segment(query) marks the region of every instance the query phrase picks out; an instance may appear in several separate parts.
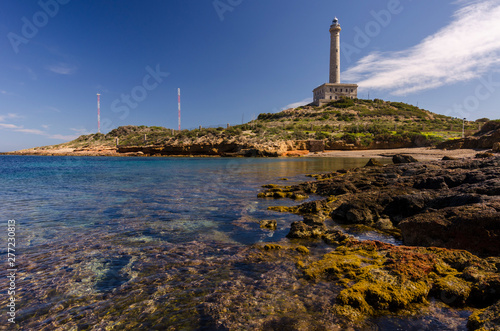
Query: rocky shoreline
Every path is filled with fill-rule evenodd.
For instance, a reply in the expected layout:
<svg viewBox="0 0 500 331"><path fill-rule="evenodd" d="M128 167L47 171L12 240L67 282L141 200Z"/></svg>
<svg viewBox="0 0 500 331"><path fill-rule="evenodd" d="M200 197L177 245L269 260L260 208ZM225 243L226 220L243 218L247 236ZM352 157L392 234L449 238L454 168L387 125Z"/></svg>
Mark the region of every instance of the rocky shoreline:
<svg viewBox="0 0 500 331"><path fill-rule="evenodd" d="M120 150L106 146L91 148L82 148L78 149L74 148L46 149L30 149L11 152L0 153L0 155L22 155L45 156L94 156L117 157L144 157L148 156L173 157L184 157L188 156L203 157L219 157L223 156L230 157L256 157L260 156L275 157L331 157L354 158L389 158L396 154L401 154L410 155L420 160L439 160L446 156L454 158L474 157L480 150L470 149L462 149L444 150L428 147L403 148L356 150L326 150L322 152L311 152L306 148L298 150L293 149L282 153L260 153L256 150L251 149L243 150L243 153L233 153L219 154L211 152L190 154L183 151L171 151L167 156L160 153L154 153L151 149L144 153L141 148L127 147ZM211 149L205 148L206 152Z"/></svg>
<svg viewBox="0 0 500 331"><path fill-rule="evenodd" d="M421 162L412 162L411 158L395 158L395 162L410 162L383 166L372 160L367 167L312 176L317 180L290 186L267 185L259 198L303 198L310 194L322 195L323 199L303 203L293 207L275 206L272 210L303 215L303 221L292 223L288 237L293 244L300 244L308 253L296 259L297 268L303 272L303 277L310 282L326 281L343 288L337 296L331 298L335 315L343 319L346 326L357 325L367 318L387 314L418 314L421 308L436 300L447 307L457 307L474 311L468 318L468 330L498 330L500 317L500 157L487 157L479 159L468 159ZM371 240L359 241L345 231L374 231L391 235L402 240L402 246ZM318 258L308 254L319 240L325 243L333 250ZM268 251L280 251L281 246L277 244L264 247Z"/></svg>

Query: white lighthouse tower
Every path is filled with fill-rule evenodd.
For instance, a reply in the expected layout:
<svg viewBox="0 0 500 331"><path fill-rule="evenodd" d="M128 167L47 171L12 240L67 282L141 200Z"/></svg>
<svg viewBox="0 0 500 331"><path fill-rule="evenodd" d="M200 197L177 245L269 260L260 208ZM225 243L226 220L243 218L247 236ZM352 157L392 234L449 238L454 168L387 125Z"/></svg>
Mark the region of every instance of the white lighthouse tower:
<svg viewBox="0 0 500 331"><path fill-rule="evenodd" d="M329 30L331 35L330 54L330 68L329 83L326 83L318 87L313 90L313 103L318 106L321 106L327 103L344 98L348 98L352 99L357 98L357 92L358 84L340 84L340 34L341 28L338 19L335 17Z"/></svg>

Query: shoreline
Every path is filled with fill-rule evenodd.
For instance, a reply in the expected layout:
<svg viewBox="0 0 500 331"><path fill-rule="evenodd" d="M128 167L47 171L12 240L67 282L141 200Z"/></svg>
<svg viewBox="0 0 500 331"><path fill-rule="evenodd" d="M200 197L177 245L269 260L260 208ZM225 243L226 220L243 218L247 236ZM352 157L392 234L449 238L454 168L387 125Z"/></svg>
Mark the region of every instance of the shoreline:
<svg viewBox="0 0 500 331"><path fill-rule="evenodd" d="M396 154L401 154L410 155L420 161L440 160L445 156L456 158L465 158L474 157L481 150L469 149L462 149L446 150L424 147L418 147L416 148L381 149L373 150L367 150L345 151L340 150L332 151L327 151L319 153L309 153L306 157L329 157L372 158L386 158L391 157Z"/></svg>
<svg viewBox="0 0 500 331"><path fill-rule="evenodd" d="M469 149L462 149L444 150L426 147L417 147L415 148L380 149L364 150L327 150L323 152L310 152L306 150L301 150L289 151L284 155L278 157L323 157L346 158L389 158L396 154L401 154L410 155L420 161L424 161L439 160L446 156L454 158L468 158L473 157L481 150ZM143 156L152 157L222 157L217 155L145 155L138 153L118 153L116 149L106 148L94 150L75 150L71 148L63 148L65 149L47 150L39 150L29 149L11 152L6 152L0 153L0 155L60 156L97 156L120 157L139 157Z"/></svg>

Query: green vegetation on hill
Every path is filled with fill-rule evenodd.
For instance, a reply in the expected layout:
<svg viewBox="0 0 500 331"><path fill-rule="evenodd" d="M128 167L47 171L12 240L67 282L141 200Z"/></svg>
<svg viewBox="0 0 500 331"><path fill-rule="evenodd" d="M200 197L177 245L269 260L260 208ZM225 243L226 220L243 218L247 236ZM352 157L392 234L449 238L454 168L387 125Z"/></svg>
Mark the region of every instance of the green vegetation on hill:
<svg viewBox="0 0 500 331"><path fill-rule="evenodd" d="M59 145L57 147L89 148L93 146L115 146L117 137L120 146L160 145L199 143L212 143L221 139L226 142L268 143L293 140L325 140L329 142L340 142L368 147L377 142L411 144L415 146L425 146L434 145L445 140L462 137L462 120L434 113L414 106L399 102L390 102L381 100L343 99L318 107L309 105L274 113L262 113L254 120L248 123L229 127L207 128L179 131L156 126L123 126L115 129L106 134L93 134L81 136L72 142ZM477 131L489 119L481 119L474 122L466 122L466 134L470 135Z"/></svg>

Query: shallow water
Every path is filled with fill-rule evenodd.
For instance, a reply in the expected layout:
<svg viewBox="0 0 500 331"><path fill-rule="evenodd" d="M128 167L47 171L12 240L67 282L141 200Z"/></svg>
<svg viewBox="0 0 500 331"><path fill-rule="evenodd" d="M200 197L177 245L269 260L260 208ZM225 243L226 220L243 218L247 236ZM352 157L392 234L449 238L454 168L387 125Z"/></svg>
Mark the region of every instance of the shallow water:
<svg viewBox="0 0 500 331"><path fill-rule="evenodd" d="M308 180L304 175L365 165L367 159L306 158L288 159L168 158L49 157L29 156L0 156L0 222L6 224L9 219L16 219L17 305L17 329L53 330L58 328L80 330L105 328L120 329L196 329L213 327L220 321L238 328L261 327L271 314L285 320L293 315L314 325L316 316L323 316L317 327L335 328L335 319L323 317L338 289L329 284L306 285L293 263L277 260L273 264L258 258L251 245L259 242L284 241L292 221L301 220L299 216L268 211L267 207L273 205L295 205L293 201L255 198L264 183L288 184ZM387 319L372 322L374 327L404 324L419 325L411 320ZM263 230L258 225L261 219L277 219L278 231ZM6 289L2 289L2 307L6 306ZM5 230L0 237L2 243L7 243ZM7 246L3 244L0 250L5 255ZM0 270L3 280L7 270Z"/></svg>

